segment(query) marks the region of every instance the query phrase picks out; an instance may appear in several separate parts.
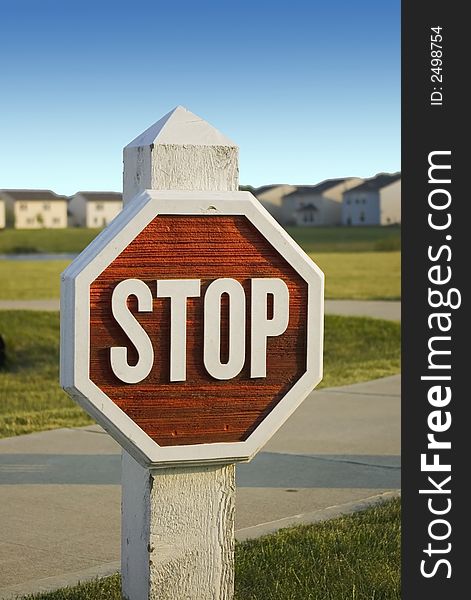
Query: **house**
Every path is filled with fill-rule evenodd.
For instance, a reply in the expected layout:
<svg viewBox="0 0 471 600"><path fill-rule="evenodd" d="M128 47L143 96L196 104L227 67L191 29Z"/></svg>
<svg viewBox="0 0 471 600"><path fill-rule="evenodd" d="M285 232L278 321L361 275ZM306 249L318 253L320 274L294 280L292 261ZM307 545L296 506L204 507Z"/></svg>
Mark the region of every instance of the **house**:
<svg viewBox="0 0 471 600"><path fill-rule="evenodd" d="M342 225L392 225L401 223L401 174L398 172L393 174L381 173L365 181L359 185L343 193L342 212Z"/></svg>
<svg viewBox="0 0 471 600"><path fill-rule="evenodd" d="M69 203L69 223L71 226L92 228L100 228L105 226L122 210L122 194L115 192L80 191L70 198Z"/></svg>
<svg viewBox="0 0 471 600"><path fill-rule="evenodd" d="M0 199L0 229L1 229L5 228L6 222L6 218L5 203L3 199Z"/></svg>
<svg viewBox="0 0 471 600"><path fill-rule="evenodd" d="M50 190L12 189L0 190L0 197L4 202L5 205L6 221L10 221L12 225L17 229L62 228L67 228L67 197L56 194Z"/></svg>
<svg viewBox="0 0 471 600"><path fill-rule="evenodd" d="M256 192L257 197L272 215L283 225L312 226L331 226L341 224L342 195L346 191L362 182L361 178L349 177L347 178L329 179L315 185L306 185L298 186L288 185L268 186L264 189L260 187Z"/></svg>
<svg viewBox="0 0 471 600"><path fill-rule="evenodd" d="M285 184L274 184L272 185L268 185L262 186L254 190L254 194L261 203L279 223L283 223L283 201L284 197L296 189L297 186Z"/></svg>
<svg viewBox="0 0 471 600"><path fill-rule="evenodd" d="M316 185L310 186L298 186L296 190L287 195L284 200L284 217L287 223L299 226L331 226L340 225L341 219L342 196L345 191L362 182L362 179L351 177L326 180Z"/></svg>

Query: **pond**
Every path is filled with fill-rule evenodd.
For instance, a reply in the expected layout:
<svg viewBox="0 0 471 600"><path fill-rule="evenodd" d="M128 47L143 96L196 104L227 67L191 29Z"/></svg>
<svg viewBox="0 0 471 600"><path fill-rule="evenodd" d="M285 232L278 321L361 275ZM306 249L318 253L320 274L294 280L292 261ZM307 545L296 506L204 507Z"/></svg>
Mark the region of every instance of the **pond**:
<svg viewBox="0 0 471 600"><path fill-rule="evenodd" d="M15 254L0 254L0 260L28 261L40 261L63 260L73 260L78 254L58 253L28 253L20 254L22 253Z"/></svg>

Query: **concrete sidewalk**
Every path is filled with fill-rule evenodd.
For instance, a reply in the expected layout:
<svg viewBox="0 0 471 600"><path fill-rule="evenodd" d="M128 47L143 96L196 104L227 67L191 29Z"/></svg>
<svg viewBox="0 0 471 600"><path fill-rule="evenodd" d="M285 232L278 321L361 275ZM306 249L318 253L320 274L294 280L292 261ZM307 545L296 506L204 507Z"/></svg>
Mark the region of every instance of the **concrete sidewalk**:
<svg viewBox="0 0 471 600"><path fill-rule="evenodd" d="M39 300L0 300L0 310L21 310L58 311L60 308L60 299L41 299Z"/></svg>
<svg viewBox="0 0 471 600"><path fill-rule="evenodd" d="M368 316L376 318L399 321L401 318L401 305L400 301L373 301L351 300L325 300L325 313L352 316ZM0 310L34 310L57 311L60 304L59 299L51 299L49 300L0 300Z"/></svg>
<svg viewBox="0 0 471 600"><path fill-rule="evenodd" d="M120 447L96 425L77 429L63 429L0 440L0 598L10 598L42 589L50 589L111 572L119 567L120 539ZM356 509L358 502L400 488L400 375L369 382L313 392L252 463L237 466L237 509L236 526L239 538L253 537L293 522L311 521Z"/></svg>
<svg viewBox="0 0 471 600"><path fill-rule="evenodd" d="M401 321L401 301L351 300L325 300L325 312L328 314L333 314L347 316L365 316L389 320Z"/></svg>

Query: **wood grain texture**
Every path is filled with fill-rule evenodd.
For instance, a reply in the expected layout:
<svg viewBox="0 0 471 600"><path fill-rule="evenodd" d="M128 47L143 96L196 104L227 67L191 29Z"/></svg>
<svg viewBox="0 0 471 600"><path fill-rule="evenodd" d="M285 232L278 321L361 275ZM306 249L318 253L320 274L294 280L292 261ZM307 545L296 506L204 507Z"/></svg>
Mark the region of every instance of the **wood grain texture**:
<svg viewBox="0 0 471 600"><path fill-rule="evenodd" d="M227 146L205 146L201 147L188 145L182 146L167 144L157 144L152 147L134 147L126 148L124 152L125 160L123 195L124 205L140 192L146 189L180 190L227 191L237 190L238 184L238 148Z"/></svg>
<svg viewBox="0 0 471 600"><path fill-rule="evenodd" d="M306 337L307 284L244 216L165 216L155 218L95 281L90 290L90 378L160 446L218 442L241 441L247 437L305 371ZM233 277L243 285L246 295L247 325L247 358L241 374L229 381L218 381L209 376L203 365L203 296L208 285L219 277ZM137 360L135 349L111 315L111 294L117 283L128 278L142 279L150 287L154 300L152 313L137 313L135 303L130 298L129 306L152 340L155 354L154 366L149 376L141 383L132 385L124 384L112 373L109 356L111 346L128 346L131 360ZM267 378L250 378L250 280L254 277L278 277L284 280L290 290L290 316L288 328L283 335L267 339ZM169 341L170 303L168 299L156 299L156 279L200 278L202 285L202 298L188 298L187 329L187 381L175 383L169 383ZM227 337L227 310L223 310L222 333Z"/></svg>
<svg viewBox="0 0 471 600"><path fill-rule="evenodd" d="M146 189L151 189L151 164L152 152L149 146L142 147L125 147L123 153L124 162L123 179L123 204L124 206L139 193Z"/></svg>
<svg viewBox="0 0 471 600"><path fill-rule="evenodd" d="M167 189L190 190L198 189L204 191L210 190L215 191L229 191L237 188L238 182L238 148L229 146L178 146L157 144L153 150L154 158L152 162L151 181L153 189ZM194 187L197 180L199 187Z"/></svg>
<svg viewBox="0 0 471 600"><path fill-rule="evenodd" d="M171 600L189 598L201 600L229 600L232 596L234 581L233 556L234 552L235 472L235 464L222 467L206 466L208 467L167 469L161 474L157 471L152 475L150 538L150 599L155 600Z"/></svg>

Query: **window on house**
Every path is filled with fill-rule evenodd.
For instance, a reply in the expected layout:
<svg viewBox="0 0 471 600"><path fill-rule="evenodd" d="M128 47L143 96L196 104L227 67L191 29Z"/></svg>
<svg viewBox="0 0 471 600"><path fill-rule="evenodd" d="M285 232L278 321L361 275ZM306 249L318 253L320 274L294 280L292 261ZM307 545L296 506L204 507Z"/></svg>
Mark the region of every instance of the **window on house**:
<svg viewBox="0 0 471 600"><path fill-rule="evenodd" d="M33 224L35 221L35 219L30 217L26 219L26 223L29 224Z"/></svg>
<svg viewBox="0 0 471 600"><path fill-rule="evenodd" d="M20 203L19 208L19 209L23 211L26 210L27 210L27 204L25 203Z"/></svg>
<svg viewBox="0 0 471 600"><path fill-rule="evenodd" d="M60 222L60 218L58 217L54 217L52 220L53 224L59 224Z"/></svg>
<svg viewBox="0 0 471 600"><path fill-rule="evenodd" d="M101 211L104 210L104 204L100 203L97 203L96 205L96 209L97 211Z"/></svg>
<svg viewBox="0 0 471 600"><path fill-rule="evenodd" d="M355 200L356 204L360 204L358 203L360 202L358 198Z"/></svg>
<svg viewBox="0 0 471 600"><path fill-rule="evenodd" d="M45 203L44 205L43 203L43 209L46 211L50 210L51 207L49 203Z"/></svg>
<svg viewBox="0 0 471 600"><path fill-rule="evenodd" d="M360 215L360 220L362 223L365 222L365 213L362 211Z"/></svg>
<svg viewBox="0 0 471 600"><path fill-rule="evenodd" d="M351 204L351 200L349 199L347 199L346 202L349 206Z"/></svg>

